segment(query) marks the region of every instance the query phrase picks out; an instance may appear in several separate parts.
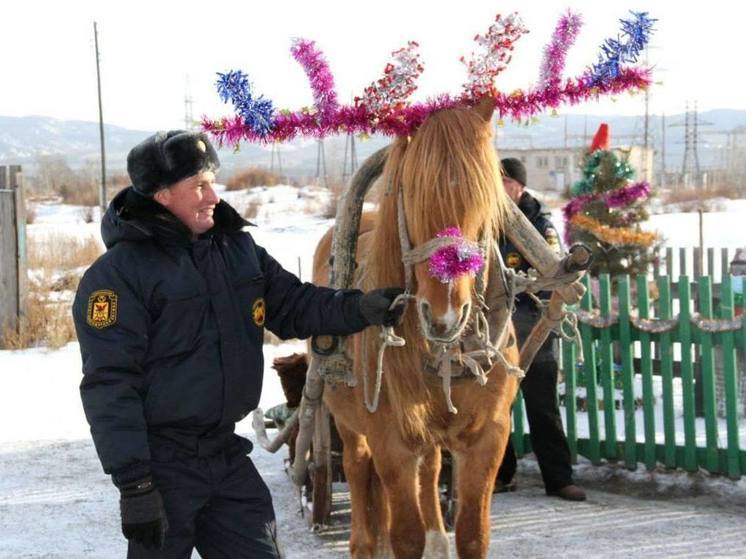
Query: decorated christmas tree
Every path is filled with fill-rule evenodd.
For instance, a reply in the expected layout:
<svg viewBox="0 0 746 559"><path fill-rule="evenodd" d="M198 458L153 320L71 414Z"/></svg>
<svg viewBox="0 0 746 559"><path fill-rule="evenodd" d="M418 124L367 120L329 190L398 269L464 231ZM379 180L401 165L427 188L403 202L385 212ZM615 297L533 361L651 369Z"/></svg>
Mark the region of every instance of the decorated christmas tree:
<svg viewBox="0 0 746 559"><path fill-rule="evenodd" d="M633 182L635 171L629 164L625 156L620 157L609 148L609 130L607 124L601 124L583 161L582 178L572 186L571 193L573 197L563 209L565 220L565 239L567 243L580 242L590 246L594 259L590 274L609 273L613 275L623 273L635 274L645 272L655 256L655 251L660 241L656 233L643 230L641 226L649 217L647 209L651 186L645 181Z"/></svg>

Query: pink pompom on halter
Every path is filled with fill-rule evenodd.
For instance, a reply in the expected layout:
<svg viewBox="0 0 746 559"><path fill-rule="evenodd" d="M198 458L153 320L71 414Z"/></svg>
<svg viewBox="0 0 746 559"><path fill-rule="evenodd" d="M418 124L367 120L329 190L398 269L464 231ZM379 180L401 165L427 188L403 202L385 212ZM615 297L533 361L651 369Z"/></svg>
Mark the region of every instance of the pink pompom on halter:
<svg viewBox="0 0 746 559"><path fill-rule="evenodd" d="M485 261L481 250L477 244L464 238L461 230L457 227L448 227L437 233L435 238L453 237L454 241L450 244L437 249L429 258L429 271L431 276L443 283L448 283L465 274L475 275L484 267Z"/></svg>

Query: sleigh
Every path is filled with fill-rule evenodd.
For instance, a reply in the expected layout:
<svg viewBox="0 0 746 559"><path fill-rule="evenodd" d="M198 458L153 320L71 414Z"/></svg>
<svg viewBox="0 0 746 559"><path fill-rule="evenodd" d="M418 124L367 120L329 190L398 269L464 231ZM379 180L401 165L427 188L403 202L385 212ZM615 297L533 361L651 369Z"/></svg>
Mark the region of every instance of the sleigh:
<svg viewBox="0 0 746 559"><path fill-rule="evenodd" d="M325 336L312 339L305 375L298 372L306 365L305 356L296 355L276 360L274 365L280 374L288 400L294 403L303 395L274 438L270 440L265 429L265 418L261 409L254 412L254 427L261 446L271 452L276 452L285 444L289 445L289 476L295 484L305 488L311 512L307 519L316 529L327 525L332 511L332 482L345 480L341 457L342 447L329 411L321 399L325 385L350 382L353 364L345 353L346 338ZM560 331L563 320L569 319L564 309L566 304L576 304L584 291L578 280L590 263L590 252L583 246L572 246L567 256L560 258L514 204L510 201L506 235L529 261L538 273L535 277L510 278L503 281L521 284L522 290L535 292L552 289L552 296L545 308L543 317L520 349L520 368L526 370L551 331ZM329 285L336 288L353 288L353 275L357 265L355 258L364 198L383 170L388 148L384 148L367 159L353 177L340 202L334 228L330 262ZM449 456L446 452L441 480L446 514L453 509L455 494L452 482ZM510 273L503 267L501 274ZM290 371L294 379L286 378Z"/></svg>

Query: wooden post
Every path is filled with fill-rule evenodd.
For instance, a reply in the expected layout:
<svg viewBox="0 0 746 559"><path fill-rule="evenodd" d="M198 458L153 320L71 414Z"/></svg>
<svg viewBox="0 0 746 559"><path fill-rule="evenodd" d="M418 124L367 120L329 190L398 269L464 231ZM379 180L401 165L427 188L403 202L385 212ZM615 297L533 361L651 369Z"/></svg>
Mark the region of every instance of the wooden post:
<svg viewBox="0 0 746 559"><path fill-rule="evenodd" d="M592 328L589 324L581 323L580 330L582 339L584 359L583 371L586 383L587 409L589 436L589 458L594 465L599 465L601 461L601 448L599 434L599 420L597 390L596 355ZM581 303L581 308L586 311L591 311L593 307L590 275L585 275L583 281L587 289Z"/></svg>
<svg viewBox="0 0 746 559"><path fill-rule="evenodd" d="M681 350L681 380L684 415L684 468L688 471L697 471L697 458L695 389L694 370L692 360L692 332L690 320L691 316L690 306L692 301L691 294L691 287L688 276L680 276L678 294L680 306L680 315L678 333Z"/></svg>
<svg viewBox="0 0 746 559"><path fill-rule="evenodd" d="M673 257L674 251L672 247L666 247L666 268L665 275L670 276L668 277L673 277Z"/></svg>
<svg viewBox="0 0 746 559"><path fill-rule="evenodd" d="M312 526L315 529L326 524L331 513L332 497L332 477L330 412L322 401L316 411L314 421L315 421L313 441L313 467L312 471L313 489Z"/></svg>
<svg viewBox="0 0 746 559"><path fill-rule="evenodd" d="M639 333L641 348L641 368L643 403L643 415L645 439L643 455L646 467L650 472L656 468L656 450L653 375L653 364L651 346L651 334L641 329ZM650 318L650 309L647 279L643 274L636 277L639 317L645 319Z"/></svg>
<svg viewBox="0 0 746 559"><path fill-rule="evenodd" d="M606 327L601 330L599 338L598 352L600 368L599 380L602 388L604 403L604 429L605 437L603 449L605 458L615 459L618 457L617 448L616 425L615 392L613 365L613 349L610 328ZM612 313L611 288L611 280L609 275L604 273L599 276L600 311L603 318L610 318Z"/></svg>
<svg viewBox="0 0 746 559"><path fill-rule="evenodd" d="M696 280L700 277L706 274L702 267L702 262L701 247L693 247L693 273L692 277Z"/></svg>
<svg viewBox="0 0 746 559"><path fill-rule="evenodd" d="M704 467L712 473L720 473L718 450L718 431L716 411L714 347L716 342L714 334L708 332L700 332L701 346L701 356L705 419L706 449L704 456L704 462L700 462L700 466ZM712 293L712 282L710 277L701 277L698 282L699 290L699 311L703 318L709 319L713 318Z"/></svg>
<svg viewBox="0 0 746 559"><path fill-rule="evenodd" d="M675 423L673 389L673 350L672 335L669 331L659 335L660 341L661 372L663 392L664 462L667 467L676 468L676 454ZM660 318L666 320L672 319L672 307L670 283L670 277L663 276L658 279L658 285L660 305Z"/></svg>
<svg viewBox="0 0 746 559"><path fill-rule="evenodd" d="M728 252L728 248L721 248L721 259L720 257L721 265L721 272L720 276L722 279L725 275L730 274L730 264Z"/></svg>
<svg viewBox="0 0 746 559"><path fill-rule="evenodd" d="M624 443L624 457L626 466L630 469L635 469L637 464L637 454L634 385L633 354L633 343L630 320L631 307L629 275L622 275L618 277L620 346L622 366L622 376L625 442Z"/></svg>
<svg viewBox="0 0 746 559"><path fill-rule="evenodd" d="M0 166L0 333L7 328L17 332L20 326L20 319L25 311L26 289L26 245L25 212L23 194L21 165Z"/></svg>
<svg viewBox="0 0 746 559"><path fill-rule="evenodd" d="M688 275L687 254L687 248L683 247L679 247L679 275Z"/></svg>
<svg viewBox="0 0 746 559"><path fill-rule="evenodd" d="M704 250L704 230L703 215L703 211L701 208L698 210L699 216L698 222L699 232L699 262L698 262L700 270L703 270L703 261L705 251ZM695 276L694 280L698 280L698 277Z"/></svg>

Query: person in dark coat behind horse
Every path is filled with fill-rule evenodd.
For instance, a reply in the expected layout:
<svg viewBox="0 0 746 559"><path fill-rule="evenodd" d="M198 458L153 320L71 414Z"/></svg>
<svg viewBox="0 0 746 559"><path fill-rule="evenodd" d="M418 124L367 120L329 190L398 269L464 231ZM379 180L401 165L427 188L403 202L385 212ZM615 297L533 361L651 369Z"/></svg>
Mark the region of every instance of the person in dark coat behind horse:
<svg viewBox="0 0 746 559"><path fill-rule="evenodd" d="M558 369L556 351L556 335L552 334L540 349L521 384L530 431L531 444L538 461L547 494L573 501L586 500L585 492L573 482L571 458L559 411L556 395L556 388ZM533 196L525 189L527 181L525 167L520 160L512 158L502 159L503 184L508 195L545 239L559 254L562 250L559 237L549 218L550 212ZM520 346L540 318L540 311L535 302L526 294L520 294L517 298L513 321ZM496 492L514 489L513 479L516 469L516 457L510 438L504 460L497 475ZM526 259L507 238L503 236L500 246L501 253L507 266L519 271L527 271L530 266ZM539 297L545 299L550 295L540 292Z"/></svg>
<svg viewBox="0 0 746 559"><path fill-rule="evenodd" d="M102 236L108 250L87 270L78 287L73 313L83 361L82 402L102 467L119 490L122 532L129 541L128 557L189 558L195 546L203 558L280 558L271 495L248 455L252 443L234 433L235 424L257 407L262 387L263 366L262 346L265 327L283 339L304 338L318 334L352 334L372 324L394 325L400 318L402 307L390 308L400 289L378 289L365 294L357 290L335 290L304 283L281 267L243 228L248 224L214 190L219 157L206 136L199 132L172 131L151 136L131 150L126 161L132 184L113 199L102 221Z"/></svg>

